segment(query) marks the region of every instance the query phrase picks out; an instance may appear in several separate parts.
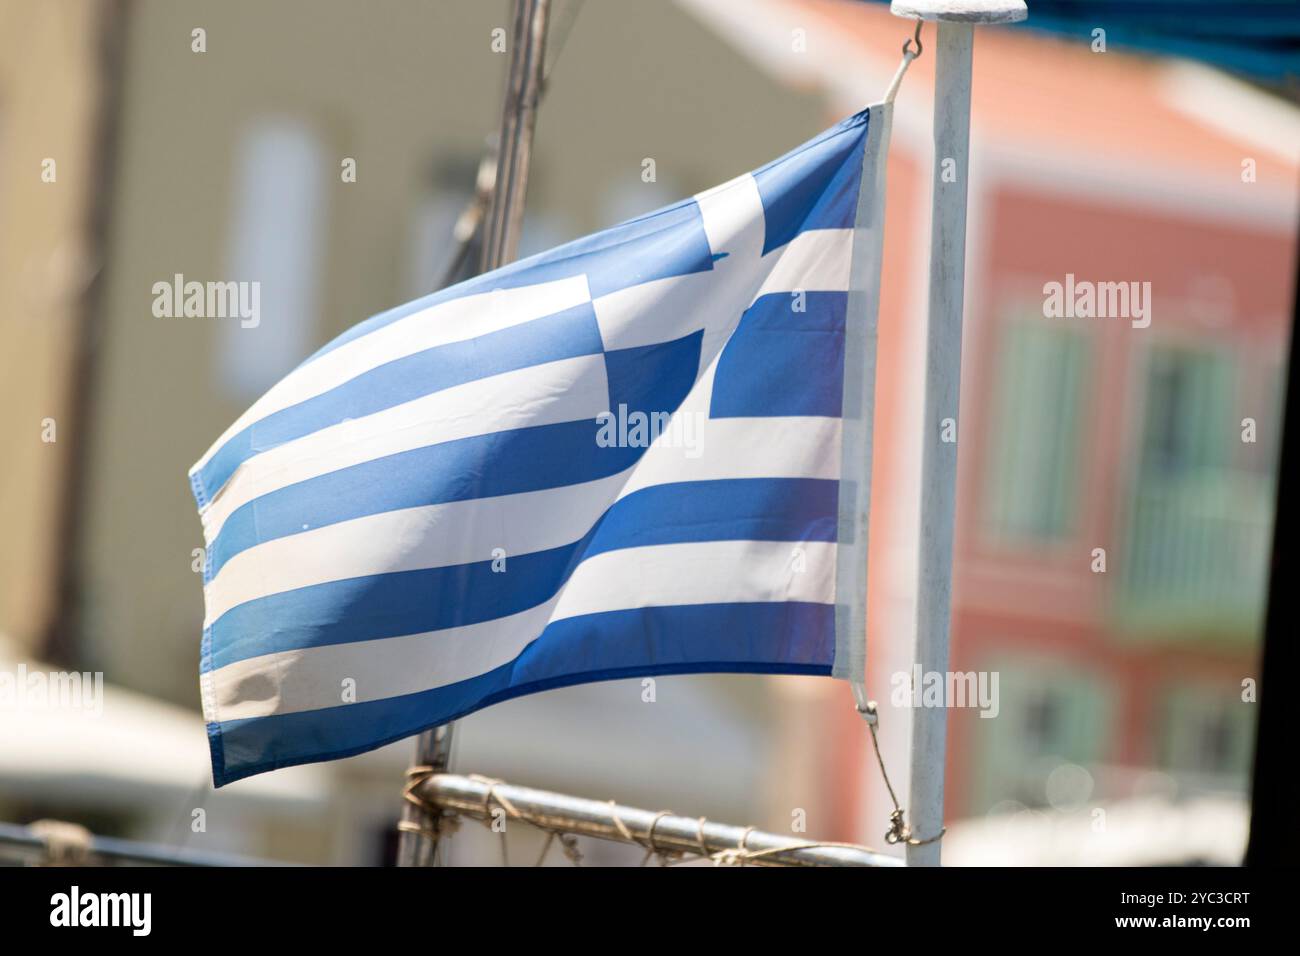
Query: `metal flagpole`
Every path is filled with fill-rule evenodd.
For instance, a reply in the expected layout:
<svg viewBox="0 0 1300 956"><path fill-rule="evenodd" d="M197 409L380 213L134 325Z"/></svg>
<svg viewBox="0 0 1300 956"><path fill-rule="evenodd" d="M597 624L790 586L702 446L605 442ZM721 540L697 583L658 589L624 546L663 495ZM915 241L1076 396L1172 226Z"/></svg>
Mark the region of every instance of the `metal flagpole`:
<svg viewBox="0 0 1300 956"><path fill-rule="evenodd" d="M537 109L543 86L546 34L549 16L550 0L514 0L513 48L499 141L498 164L493 200L487 221L482 254L482 272L490 271L514 260L521 231Z"/></svg>
<svg viewBox="0 0 1300 956"><path fill-rule="evenodd" d="M492 201L484 227L481 271L488 272L514 259L521 230L537 108L543 85L546 36L551 0L513 0L510 60L498 145L498 160ZM433 866L438 844L438 812L410 797L403 807L398 854L398 866ZM450 723L424 732L417 739L416 766L409 772L415 784L426 774L445 772L450 765L454 738L454 724Z"/></svg>
<svg viewBox="0 0 1300 956"><path fill-rule="evenodd" d="M946 674L948 667L959 408L973 25L1019 21L1027 16L1025 0L893 0L890 11L899 17L937 21L933 131L935 154L932 195L924 425L922 448L920 534L914 672ZM943 814L947 708L919 708L912 711L910 754L909 827L915 840L906 847L907 865L939 865Z"/></svg>

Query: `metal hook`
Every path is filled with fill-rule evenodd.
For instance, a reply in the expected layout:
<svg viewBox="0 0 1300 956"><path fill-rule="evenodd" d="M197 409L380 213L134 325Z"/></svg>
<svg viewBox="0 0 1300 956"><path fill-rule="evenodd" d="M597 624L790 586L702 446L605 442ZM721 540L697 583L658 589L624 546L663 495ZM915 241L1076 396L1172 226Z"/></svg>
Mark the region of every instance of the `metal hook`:
<svg viewBox="0 0 1300 956"><path fill-rule="evenodd" d="M905 40L901 50L905 56L910 54L916 59L923 53L923 47L921 41L921 31L924 20L917 19L914 35L914 37ZM910 53L910 48L914 39L916 46L915 55Z"/></svg>

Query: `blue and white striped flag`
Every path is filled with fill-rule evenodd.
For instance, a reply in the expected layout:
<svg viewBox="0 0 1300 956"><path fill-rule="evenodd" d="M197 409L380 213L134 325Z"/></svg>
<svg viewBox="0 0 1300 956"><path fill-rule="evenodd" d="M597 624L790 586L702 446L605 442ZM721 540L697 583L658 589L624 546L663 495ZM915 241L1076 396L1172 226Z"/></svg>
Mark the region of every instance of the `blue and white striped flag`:
<svg viewBox="0 0 1300 956"><path fill-rule="evenodd" d="M891 107L882 104L856 115L774 162L683 202L375 316L331 342L271 389L223 434L189 473L207 542L201 687L217 785L286 765L354 755L517 695L588 681L669 673L738 672L862 675L865 646L866 539L884 171Z"/></svg>

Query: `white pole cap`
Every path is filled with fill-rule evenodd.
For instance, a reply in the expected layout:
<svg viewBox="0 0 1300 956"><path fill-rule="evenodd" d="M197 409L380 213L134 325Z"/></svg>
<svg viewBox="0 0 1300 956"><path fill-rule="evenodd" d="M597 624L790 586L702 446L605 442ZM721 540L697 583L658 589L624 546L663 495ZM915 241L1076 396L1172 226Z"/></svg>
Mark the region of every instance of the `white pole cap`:
<svg viewBox="0 0 1300 956"><path fill-rule="evenodd" d="M891 13L900 17L932 21L946 21L979 24L1010 23L1027 19L1028 12L1025 0L891 0Z"/></svg>

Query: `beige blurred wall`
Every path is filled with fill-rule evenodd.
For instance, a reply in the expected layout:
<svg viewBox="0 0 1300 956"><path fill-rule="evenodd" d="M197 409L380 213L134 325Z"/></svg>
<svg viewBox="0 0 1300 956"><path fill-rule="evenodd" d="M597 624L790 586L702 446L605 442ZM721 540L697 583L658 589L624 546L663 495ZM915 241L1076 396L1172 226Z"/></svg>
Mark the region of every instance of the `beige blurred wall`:
<svg viewBox="0 0 1300 956"><path fill-rule="evenodd" d="M107 6L75 0L0 3L0 630L24 652L35 652L50 613L56 559L57 523L67 450L86 424L70 417L67 399L72 350L82 294L90 275L86 233L88 210L97 172L92 150L99 89L96 32ZM43 441L44 419L54 419L54 442ZM53 182L42 181L45 159L54 159Z"/></svg>

